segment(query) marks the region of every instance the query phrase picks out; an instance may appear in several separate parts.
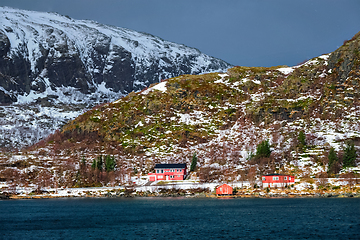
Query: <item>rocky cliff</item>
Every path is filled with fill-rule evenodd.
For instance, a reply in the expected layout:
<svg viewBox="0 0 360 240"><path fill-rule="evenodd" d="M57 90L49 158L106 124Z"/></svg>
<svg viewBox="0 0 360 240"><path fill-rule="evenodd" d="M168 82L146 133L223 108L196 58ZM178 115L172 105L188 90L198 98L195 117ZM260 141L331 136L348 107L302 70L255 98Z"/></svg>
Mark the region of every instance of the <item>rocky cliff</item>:
<svg viewBox="0 0 360 240"><path fill-rule="evenodd" d="M29 94L32 90L36 94L44 92L48 87L53 89L60 87L72 87L77 89L82 93L91 93L96 91L103 82L106 88L116 92L127 93L141 89L159 80L184 74L195 74L217 70L225 69L230 66L223 61L207 56L196 49L165 41L149 34L141 33L127 29L103 25L92 21L82 21L73 19L53 13L43 13L19 10L4 7L0 9L0 79L0 95L1 103L9 103L18 100L17 96Z"/></svg>

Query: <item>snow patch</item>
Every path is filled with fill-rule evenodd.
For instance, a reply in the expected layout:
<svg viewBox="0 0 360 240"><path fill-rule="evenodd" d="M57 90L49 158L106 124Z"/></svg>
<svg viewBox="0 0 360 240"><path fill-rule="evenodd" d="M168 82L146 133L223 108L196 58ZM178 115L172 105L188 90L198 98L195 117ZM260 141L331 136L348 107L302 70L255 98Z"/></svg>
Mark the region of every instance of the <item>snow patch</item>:
<svg viewBox="0 0 360 240"><path fill-rule="evenodd" d="M161 91L162 92L166 92L167 90L166 83L168 82L164 81L160 83L159 83L152 88L152 89Z"/></svg>
<svg viewBox="0 0 360 240"><path fill-rule="evenodd" d="M287 75L291 73L295 70L293 67L284 67L282 68L281 68L276 69L285 75Z"/></svg>
<svg viewBox="0 0 360 240"><path fill-rule="evenodd" d="M167 89L166 85L167 81L162 81L164 82L161 82L152 87L145 90L146 91L141 92L141 94L146 95L150 93L151 91L156 90L163 92L166 92L167 90Z"/></svg>

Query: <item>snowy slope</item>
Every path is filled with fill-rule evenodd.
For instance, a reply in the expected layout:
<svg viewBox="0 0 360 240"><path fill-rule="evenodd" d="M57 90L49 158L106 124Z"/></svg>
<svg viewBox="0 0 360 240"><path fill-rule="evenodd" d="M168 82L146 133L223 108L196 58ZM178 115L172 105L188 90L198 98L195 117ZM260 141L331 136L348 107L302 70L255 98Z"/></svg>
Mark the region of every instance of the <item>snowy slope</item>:
<svg viewBox="0 0 360 240"><path fill-rule="evenodd" d="M105 81L105 88L110 88L116 92L128 93L133 90L138 90L160 80L182 74L197 74L203 72L226 70L230 65L222 61L206 55L196 49L163 40L150 34L142 33L123 28L108 26L90 20L76 20L54 13L36 12L0 7L0 32L10 44L10 48L6 53L6 58L11 59L22 58L29 63L30 70L27 76L33 79L31 86L42 84L47 88L54 85L60 85L51 78L50 70L47 65L79 58L83 69L84 73L76 78L85 78L87 86L83 86L83 93L85 89L93 92ZM13 95L17 93L23 95L35 94L40 91L34 87L29 91L25 86L19 89L13 89L3 85L1 90ZM114 83L121 84L122 77L115 74L122 74L115 69L120 67L127 77L124 87L117 87ZM2 74L12 76L17 83L25 81L3 70ZM75 83L71 83L69 79L65 79L64 86L78 87ZM72 71L67 68L63 71ZM123 60L126 64L120 64ZM44 92L43 88L40 92Z"/></svg>
<svg viewBox="0 0 360 240"><path fill-rule="evenodd" d="M20 10L7 7L0 7L0 104L12 104L12 106L1 106L1 110L7 117L0 120L0 146L24 146L39 140L85 110L97 104L115 100L133 91L137 91L161 80L183 74L197 74L205 72L220 71L226 70L230 65L223 61L203 54L199 50L182 45L162 40L161 38L123 28L105 25L89 20L77 20L54 13L48 13ZM52 114L47 115L42 111L46 108L51 109ZM47 123L40 125L38 121Z"/></svg>

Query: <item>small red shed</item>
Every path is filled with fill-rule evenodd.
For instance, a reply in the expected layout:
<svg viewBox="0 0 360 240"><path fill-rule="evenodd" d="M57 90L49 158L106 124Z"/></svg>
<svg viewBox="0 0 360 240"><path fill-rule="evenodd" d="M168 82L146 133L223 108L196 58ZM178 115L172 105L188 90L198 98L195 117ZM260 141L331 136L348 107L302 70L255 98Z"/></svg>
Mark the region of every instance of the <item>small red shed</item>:
<svg viewBox="0 0 360 240"><path fill-rule="evenodd" d="M224 184L216 188L216 194L219 195L232 195L233 193L233 188L230 186L226 184Z"/></svg>

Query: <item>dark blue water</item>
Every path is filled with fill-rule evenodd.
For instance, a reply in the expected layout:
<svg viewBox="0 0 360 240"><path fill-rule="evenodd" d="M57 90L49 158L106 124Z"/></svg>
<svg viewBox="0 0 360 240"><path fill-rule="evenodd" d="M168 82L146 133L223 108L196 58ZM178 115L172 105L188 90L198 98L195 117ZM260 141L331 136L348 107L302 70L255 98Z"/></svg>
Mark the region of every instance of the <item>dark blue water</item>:
<svg viewBox="0 0 360 240"><path fill-rule="evenodd" d="M360 199L347 198L337 199L331 198L321 199L306 198L288 199L218 199L150 198L119 199L110 198L98 199L82 198L84 199L53 199L31 200L12 200L0 201L0 239L7 239L212 239L337 239L360 239Z"/></svg>

